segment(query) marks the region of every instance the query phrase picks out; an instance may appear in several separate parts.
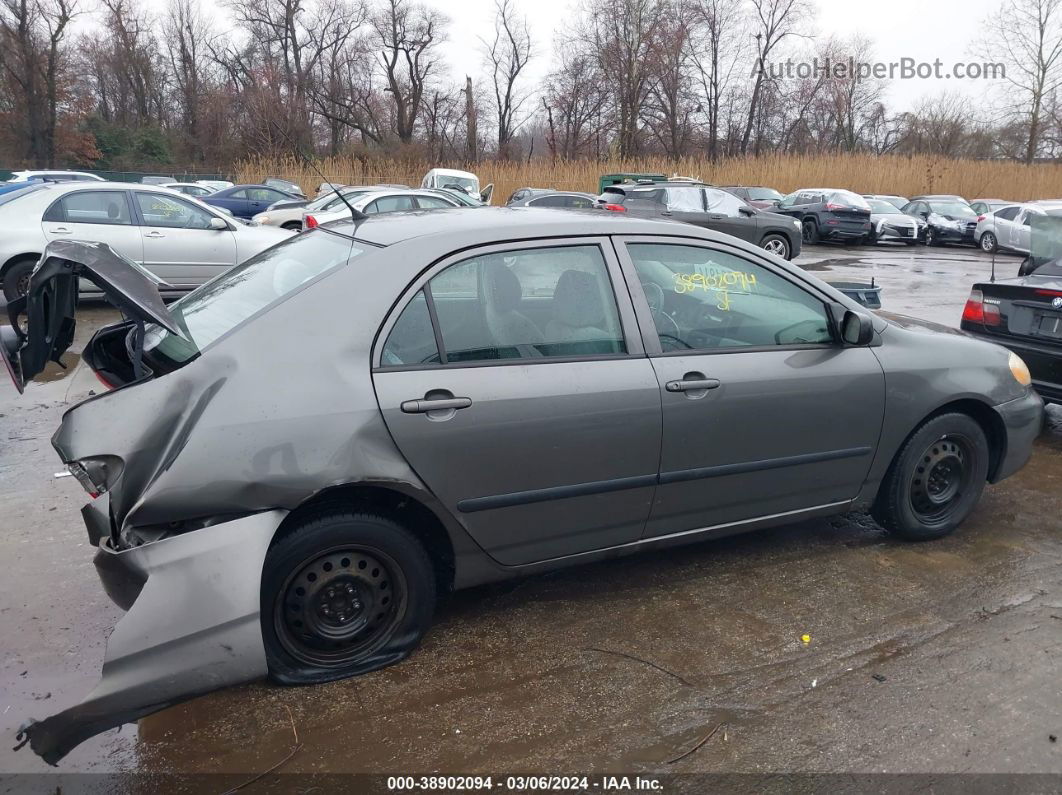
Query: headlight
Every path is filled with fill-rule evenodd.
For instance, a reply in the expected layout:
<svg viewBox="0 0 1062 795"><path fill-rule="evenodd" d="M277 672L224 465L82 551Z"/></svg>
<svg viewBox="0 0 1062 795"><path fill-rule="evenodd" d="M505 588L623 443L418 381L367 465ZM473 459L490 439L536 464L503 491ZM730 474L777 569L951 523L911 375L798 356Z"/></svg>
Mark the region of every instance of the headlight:
<svg viewBox="0 0 1062 795"><path fill-rule="evenodd" d="M1015 380L1024 386L1030 386L1032 381L1030 372L1024 361L1016 354L1010 352L1009 361L1010 370Z"/></svg>
<svg viewBox="0 0 1062 795"><path fill-rule="evenodd" d="M269 221L269 217L266 215L259 215L252 219L255 223L260 224L267 224Z"/></svg>
<svg viewBox="0 0 1062 795"><path fill-rule="evenodd" d="M801 223L800 221L796 219L792 219L792 222L795 227L799 229L801 228Z"/></svg>

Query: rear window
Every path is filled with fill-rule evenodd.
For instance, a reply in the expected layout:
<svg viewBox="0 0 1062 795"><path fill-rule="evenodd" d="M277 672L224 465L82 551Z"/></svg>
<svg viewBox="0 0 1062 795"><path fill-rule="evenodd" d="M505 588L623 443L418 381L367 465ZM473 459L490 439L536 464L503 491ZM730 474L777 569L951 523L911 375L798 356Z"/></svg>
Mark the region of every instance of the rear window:
<svg viewBox="0 0 1062 795"><path fill-rule="evenodd" d="M322 230L292 237L211 280L169 307L176 324L185 332L181 338L158 326L149 326L145 338L145 350L149 356L158 356L177 364L185 363L215 341L242 323L276 305L310 281L338 268L365 251L364 247L354 244L351 239Z"/></svg>
<svg viewBox="0 0 1062 795"><path fill-rule="evenodd" d="M775 200L780 200L784 197L778 191L769 188L755 187L747 189L748 199L764 201Z"/></svg>
<svg viewBox="0 0 1062 795"><path fill-rule="evenodd" d="M842 204L846 206L867 210L871 209L866 199L859 195L848 191L837 191L830 195L831 203Z"/></svg>

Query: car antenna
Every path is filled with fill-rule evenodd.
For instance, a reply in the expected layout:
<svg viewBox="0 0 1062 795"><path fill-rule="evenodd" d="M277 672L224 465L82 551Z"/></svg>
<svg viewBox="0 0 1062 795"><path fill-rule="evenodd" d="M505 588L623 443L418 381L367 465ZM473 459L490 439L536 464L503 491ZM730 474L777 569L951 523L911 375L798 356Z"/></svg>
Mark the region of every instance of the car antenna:
<svg viewBox="0 0 1062 795"><path fill-rule="evenodd" d="M353 207L346 197L339 191L331 181L327 179L317 166L308 156L304 154L290 137L284 131L274 119L269 120L277 130L291 146L295 153L309 165L321 179L336 195L350 211L354 221L359 221L366 220L369 216Z"/></svg>
<svg viewBox="0 0 1062 795"><path fill-rule="evenodd" d="M996 280L995 273L995 269L996 251L993 249L991 257L991 266L990 283L994 283Z"/></svg>

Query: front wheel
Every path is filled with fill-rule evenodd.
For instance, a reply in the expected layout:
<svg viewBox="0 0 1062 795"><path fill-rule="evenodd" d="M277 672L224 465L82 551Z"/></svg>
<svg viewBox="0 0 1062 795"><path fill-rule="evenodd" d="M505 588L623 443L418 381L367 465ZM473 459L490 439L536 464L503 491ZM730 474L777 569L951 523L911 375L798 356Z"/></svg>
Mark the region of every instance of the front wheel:
<svg viewBox="0 0 1062 795"><path fill-rule="evenodd" d="M430 624L436 600L436 585L432 565L422 544L407 530L385 516L339 510L322 513L300 523L270 549L263 570L261 598L262 628L270 677L285 684L307 684L334 680L371 671L401 661L413 651Z"/></svg>
<svg viewBox="0 0 1062 795"><path fill-rule="evenodd" d="M939 241L936 235L931 227L927 227L925 235L925 245L930 246L935 246L940 245Z"/></svg>
<svg viewBox="0 0 1062 795"><path fill-rule="evenodd" d="M987 439L980 425L970 415L948 412L924 423L911 435L894 459L884 479L872 512L876 521L892 533L907 540L918 541L940 538L950 533L969 515L982 493L988 472L989 450Z"/></svg>
<svg viewBox="0 0 1062 795"><path fill-rule="evenodd" d="M790 246L788 241L784 236L776 234L768 234L761 242L761 248L768 252L787 260L790 258Z"/></svg>

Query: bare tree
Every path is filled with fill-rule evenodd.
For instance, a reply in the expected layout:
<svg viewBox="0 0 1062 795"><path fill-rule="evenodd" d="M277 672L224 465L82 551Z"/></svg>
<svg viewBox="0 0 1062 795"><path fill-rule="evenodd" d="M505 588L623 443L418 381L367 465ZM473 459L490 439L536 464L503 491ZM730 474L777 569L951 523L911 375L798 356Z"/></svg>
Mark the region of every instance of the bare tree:
<svg viewBox="0 0 1062 795"><path fill-rule="evenodd" d="M56 153L56 133L66 54L63 45L70 23L79 12L75 0L3 0L0 4L0 67L12 86L15 102L24 108L24 130L26 154L38 168L54 166Z"/></svg>
<svg viewBox="0 0 1062 795"><path fill-rule="evenodd" d="M508 159L510 144L516 132L524 121L523 112L530 95L516 84L532 56L532 41L526 17L518 18L513 0L495 0L494 36L490 41L483 40L485 61L493 86L493 102L496 113L498 155Z"/></svg>
<svg viewBox="0 0 1062 795"><path fill-rule="evenodd" d="M656 31L656 44L653 49L654 58L650 68L651 79L643 113L650 130L669 158L677 159L686 153L692 133L692 118L699 105L692 89L694 85L690 34L691 16L688 6L681 0L672 0L661 5L661 18Z"/></svg>
<svg viewBox="0 0 1062 795"><path fill-rule="evenodd" d="M739 152L743 155L747 154L750 139L757 116L764 80L768 67L768 60L782 42L793 36L800 35L801 27L808 14L807 0L750 0L754 11L753 15L756 27L756 67L752 92L744 131L742 135Z"/></svg>
<svg viewBox="0 0 1062 795"><path fill-rule="evenodd" d="M176 103L180 116L180 128L192 159L200 161L205 155L202 137L202 102L206 87L207 51L208 43L213 36L212 29L194 0L171 0L162 24L162 30Z"/></svg>
<svg viewBox="0 0 1062 795"><path fill-rule="evenodd" d="M745 62L749 49L746 36L748 19L743 0L693 0L690 4L691 14L690 36L691 40L691 56L695 65L703 96L702 111L706 118L708 137L707 145L709 157L716 160L720 155L719 137L723 120L724 100L738 71Z"/></svg>
<svg viewBox="0 0 1062 795"><path fill-rule="evenodd" d="M602 119L608 100L606 81L600 70L596 53L583 51L583 41L560 41L557 46L558 66L548 78L543 104L547 113L549 129L547 143L554 158L571 159L590 155L593 142L599 137L602 126Z"/></svg>
<svg viewBox="0 0 1062 795"><path fill-rule="evenodd" d="M383 6L373 18L373 26L377 35L377 43L393 110L393 128L398 139L403 143L412 142L427 87L438 66L438 46L444 39L447 18L434 10L414 4L408 0L385 0Z"/></svg>
<svg viewBox="0 0 1062 795"><path fill-rule="evenodd" d="M1011 88L1007 94L1018 102L1011 105L1027 118L1027 136L1023 160L1030 164L1036 157L1041 136L1046 102L1062 84L1062 0L1004 0L991 14L983 27L990 34L974 48L988 61L1004 60L1006 68L1006 82Z"/></svg>

